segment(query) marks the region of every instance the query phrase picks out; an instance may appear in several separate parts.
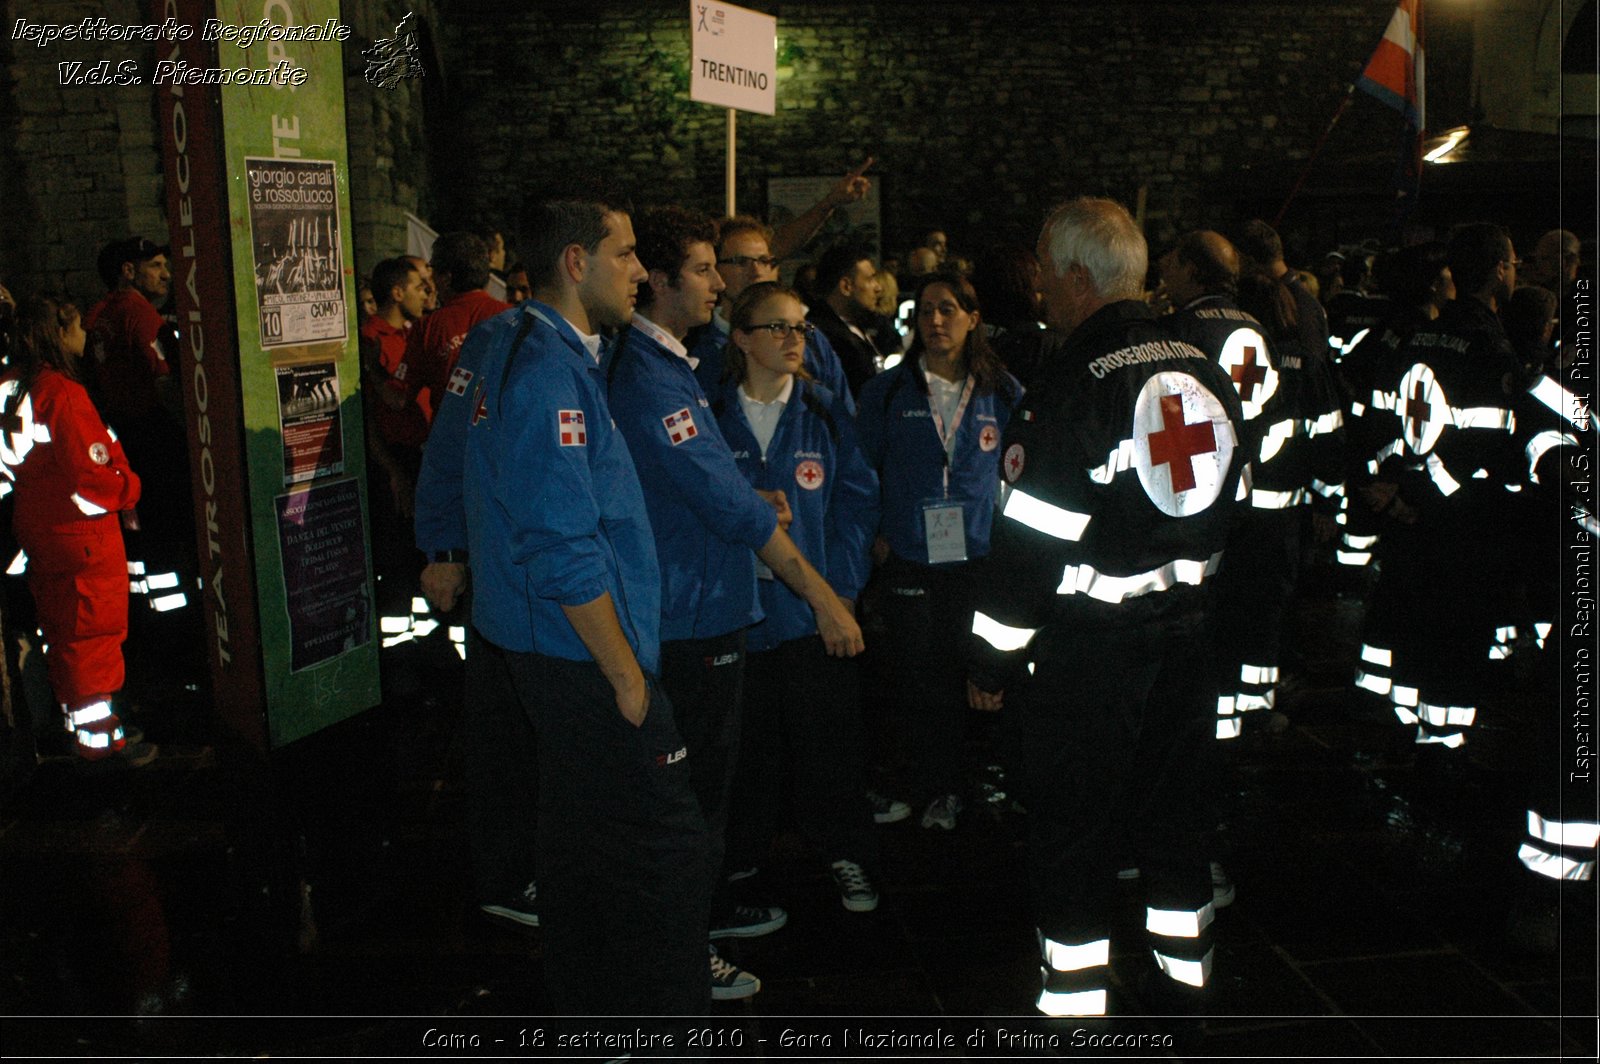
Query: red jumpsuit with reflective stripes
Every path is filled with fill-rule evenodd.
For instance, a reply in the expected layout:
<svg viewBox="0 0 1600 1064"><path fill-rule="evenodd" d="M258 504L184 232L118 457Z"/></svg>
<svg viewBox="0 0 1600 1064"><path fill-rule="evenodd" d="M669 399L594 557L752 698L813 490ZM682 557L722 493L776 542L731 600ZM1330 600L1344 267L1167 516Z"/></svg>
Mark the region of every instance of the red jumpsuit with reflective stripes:
<svg viewBox="0 0 1600 1064"><path fill-rule="evenodd" d="M49 678L57 699L71 708L114 693L123 686L124 668L121 649L127 633L129 582L118 513L138 502L141 481L129 466L121 446L108 431L82 385L47 367L39 372L23 401L15 406L16 419L4 428L0 459L4 474L15 482L14 532L28 559L27 574L44 637ZM13 376L0 377L0 394L6 407L19 385Z"/></svg>

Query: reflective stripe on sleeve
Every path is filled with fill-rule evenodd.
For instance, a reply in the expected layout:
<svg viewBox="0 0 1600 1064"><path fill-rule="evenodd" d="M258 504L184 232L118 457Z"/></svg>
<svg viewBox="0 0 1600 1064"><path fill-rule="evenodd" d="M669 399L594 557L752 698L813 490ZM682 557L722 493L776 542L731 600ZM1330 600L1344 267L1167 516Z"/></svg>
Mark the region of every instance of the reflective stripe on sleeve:
<svg viewBox="0 0 1600 1064"><path fill-rule="evenodd" d="M94 516L103 515L109 511L85 499L79 494L75 492L70 497L81 512L87 516Z"/></svg>
<svg viewBox="0 0 1600 1064"><path fill-rule="evenodd" d="M1087 473L1091 480L1100 484L1110 484L1117 473L1134 468L1136 451L1135 442L1131 439L1122 441L1115 450L1111 451L1105 464L1088 470Z"/></svg>
<svg viewBox="0 0 1600 1064"><path fill-rule="evenodd" d="M1041 949L1046 962L1052 970L1059 972L1071 972L1109 964L1109 937L1074 945L1059 942L1041 936Z"/></svg>
<svg viewBox="0 0 1600 1064"><path fill-rule="evenodd" d="M1462 727L1471 726L1475 719L1475 707L1454 707L1438 706L1421 702L1417 708L1419 717L1427 723L1435 727L1457 726Z"/></svg>
<svg viewBox="0 0 1600 1064"><path fill-rule="evenodd" d="M1274 423L1263 436L1259 451L1260 462L1266 463L1276 456L1285 444L1295 436L1298 423L1293 418Z"/></svg>
<svg viewBox="0 0 1600 1064"><path fill-rule="evenodd" d="M1426 464L1430 477L1443 495L1450 496L1460 489L1460 484L1450 474L1436 452L1428 456Z"/></svg>
<svg viewBox="0 0 1600 1064"><path fill-rule="evenodd" d="M1204 987L1210 976L1213 964L1214 950L1208 950L1202 960L1196 961L1166 956L1158 951L1153 951L1156 962L1163 972L1176 981L1199 988Z"/></svg>
<svg viewBox="0 0 1600 1064"><path fill-rule="evenodd" d="M1545 842L1566 847L1594 849L1600 844L1600 823L1547 821L1531 809L1528 813L1527 826L1528 834Z"/></svg>
<svg viewBox="0 0 1600 1064"><path fill-rule="evenodd" d="M1514 430L1515 424L1514 413L1508 409L1497 407L1479 407L1475 408L1450 408L1451 422L1458 428L1469 428Z"/></svg>
<svg viewBox="0 0 1600 1064"><path fill-rule="evenodd" d="M1018 628L1005 625L981 612L975 612L972 627L972 633L982 638L995 649L1004 652L1019 650L1025 647L1036 633L1037 629Z"/></svg>
<svg viewBox="0 0 1600 1064"><path fill-rule="evenodd" d="M1593 877L1595 862L1591 860L1578 861L1561 854L1548 853L1529 843L1523 843L1518 852L1519 859L1529 870L1552 879L1574 881L1586 881Z"/></svg>
<svg viewBox="0 0 1600 1064"><path fill-rule="evenodd" d="M1537 475L1536 468L1540 460L1550 449L1560 446L1578 446L1578 441L1569 434L1550 430L1544 430L1535 435L1528 443L1525 452L1528 461L1529 479L1536 484L1540 483Z"/></svg>
<svg viewBox="0 0 1600 1064"><path fill-rule="evenodd" d="M1334 432L1343 427L1344 422L1342 410L1335 410L1304 421L1305 435L1309 438Z"/></svg>
<svg viewBox="0 0 1600 1064"><path fill-rule="evenodd" d="M1079 541L1091 520L1090 515L1076 512L1054 505L1013 487L1003 507L1002 515L1037 531L1063 540Z"/></svg>
<svg viewBox="0 0 1600 1064"><path fill-rule="evenodd" d="M1529 394L1547 408L1570 423L1581 431L1589 431L1588 406L1550 377L1542 375L1529 390ZM1579 416L1580 409L1584 414Z"/></svg>
<svg viewBox="0 0 1600 1064"><path fill-rule="evenodd" d="M1207 902L1198 910L1165 910L1147 906L1147 917L1146 930L1154 934L1177 938L1197 938L1215 919L1215 909L1212 902Z"/></svg>
<svg viewBox="0 0 1600 1064"><path fill-rule="evenodd" d="M1258 487L1251 492L1250 500L1253 508L1268 510L1280 510L1292 508L1308 501L1311 493L1304 487L1285 492L1275 491Z"/></svg>
<svg viewBox="0 0 1600 1064"><path fill-rule="evenodd" d="M1106 1012L1106 990L1101 989L1071 992L1058 992L1047 989L1041 991L1035 1007L1044 1015L1060 1017L1079 1016L1103 1016Z"/></svg>

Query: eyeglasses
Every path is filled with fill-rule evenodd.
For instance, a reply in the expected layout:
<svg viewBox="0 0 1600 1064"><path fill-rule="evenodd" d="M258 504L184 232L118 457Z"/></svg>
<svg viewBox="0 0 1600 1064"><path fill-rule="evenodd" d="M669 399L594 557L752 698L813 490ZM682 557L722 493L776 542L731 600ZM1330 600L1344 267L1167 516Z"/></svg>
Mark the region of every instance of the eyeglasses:
<svg viewBox="0 0 1600 1064"><path fill-rule="evenodd" d="M770 255L761 256L735 255L717 260L718 264L739 267L754 265L765 267L773 267L779 261Z"/></svg>
<svg viewBox="0 0 1600 1064"><path fill-rule="evenodd" d="M795 324L779 321L751 325L747 331L754 332L763 330L767 332L774 338L780 340L786 340L792 335L797 334L803 338L808 339L813 335L815 328L811 322L802 322Z"/></svg>

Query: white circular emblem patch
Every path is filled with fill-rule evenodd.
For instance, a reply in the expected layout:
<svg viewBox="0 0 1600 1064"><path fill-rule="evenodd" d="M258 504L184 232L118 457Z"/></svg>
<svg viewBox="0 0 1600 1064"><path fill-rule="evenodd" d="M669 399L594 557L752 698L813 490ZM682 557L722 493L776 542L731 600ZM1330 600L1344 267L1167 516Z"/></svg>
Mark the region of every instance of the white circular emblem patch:
<svg viewBox="0 0 1600 1064"><path fill-rule="evenodd" d="M1397 412L1402 422L1403 439L1414 453L1420 456L1431 453L1450 418L1448 401L1431 368L1425 364L1415 364L1407 371L1399 384Z"/></svg>
<svg viewBox="0 0 1600 1064"><path fill-rule="evenodd" d="M18 422L17 430L0 432L0 464L14 468L20 465L34 445L34 421L31 395L24 395L15 412ZM13 380L0 383L0 406L20 388L19 382Z"/></svg>
<svg viewBox="0 0 1600 1064"><path fill-rule="evenodd" d="M1257 417L1266 403L1276 392L1279 382L1279 374L1269 360L1266 340L1255 330L1244 326L1233 332L1223 346L1218 363L1231 377L1239 394L1245 418L1250 421Z"/></svg>
<svg viewBox="0 0 1600 1064"><path fill-rule="evenodd" d="M990 452L997 448L1000 438L999 430L992 424L985 424L979 432L979 444L981 451Z"/></svg>
<svg viewBox="0 0 1600 1064"><path fill-rule="evenodd" d="M1023 470L1025 462L1024 446L1020 443L1014 443L1006 451L1003 460L1002 467L1003 475L1008 483L1014 483L1020 476Z"/></svg>
<svg viewBox="0 0 1600 1064"><path fill-rule="evenodd" d="M803 489L814 490L818 489L823 485L825 478L824 470L820 463L814 460L804 460L796 466L795 477L797 482Z"/></svg>
<svg viewBox="0 0 1600 1064"><path fill-rule="evenodd" d="M94 463L101 465L109 464L110 457L108 448L102 443L97 442L90 445L89 450L89 456Z"/></svg>
<svg viewBox="0 0 1600 1064"><path fill-rule="evenodd" d="M1234 432L1221 401L1194 377L1180 372L1160 372L1145 383L1136 400L1134 415L1134 460L1140 483L1155 506L1168 516L1181 517L1204 512L1218 497L1230 466L1235 444Z"/></svg>

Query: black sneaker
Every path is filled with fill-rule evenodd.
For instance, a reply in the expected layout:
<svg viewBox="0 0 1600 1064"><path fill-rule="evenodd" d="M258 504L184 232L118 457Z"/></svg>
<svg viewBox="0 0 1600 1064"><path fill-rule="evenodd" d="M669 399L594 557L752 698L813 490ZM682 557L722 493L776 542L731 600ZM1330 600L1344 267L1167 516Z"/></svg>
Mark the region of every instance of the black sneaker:
<svg viewBox="0 0 1600 1064"><path fill-rule="evenodd" d="M737 1000L751 997L762 989L759 978L733 964L720 956L715 945L711 944L709 948L711 994L712 1000Z"/></svg>
<svg viewBox="0 0 1600 1064"><path fill-rule="evenodd" d="M859 863L846 860L832 862L831 869L833 878L839 890L843 906L850 912L870 912L877 908L879 901L878 893Z"/></svg>
<svg viewBox="0 0 1600 1064"><path fill-rule="evenodd" d="M489 917L509 921L522 926L535 928L540 926L540 919L537 908L537 882L530 882L520 896L497 903L487 903L480 905L480 911Z"/></svg>
<svg viewBox="0 0 1600 1064"><path fill-rule="evenodd" d="M781 928L787 923L787 914L782 908L772 907L735 906L731 911L715 921L710 931L710 938L749 938L763 936Z"/></svg>
<svg viewBox="0 0 1600 1064"><path fill-rule="evenodd" d="M886 824L902 821L910 817L912 810L907 802L891 799L873 790L867 790L866 798L876 824Z"/></svg>

